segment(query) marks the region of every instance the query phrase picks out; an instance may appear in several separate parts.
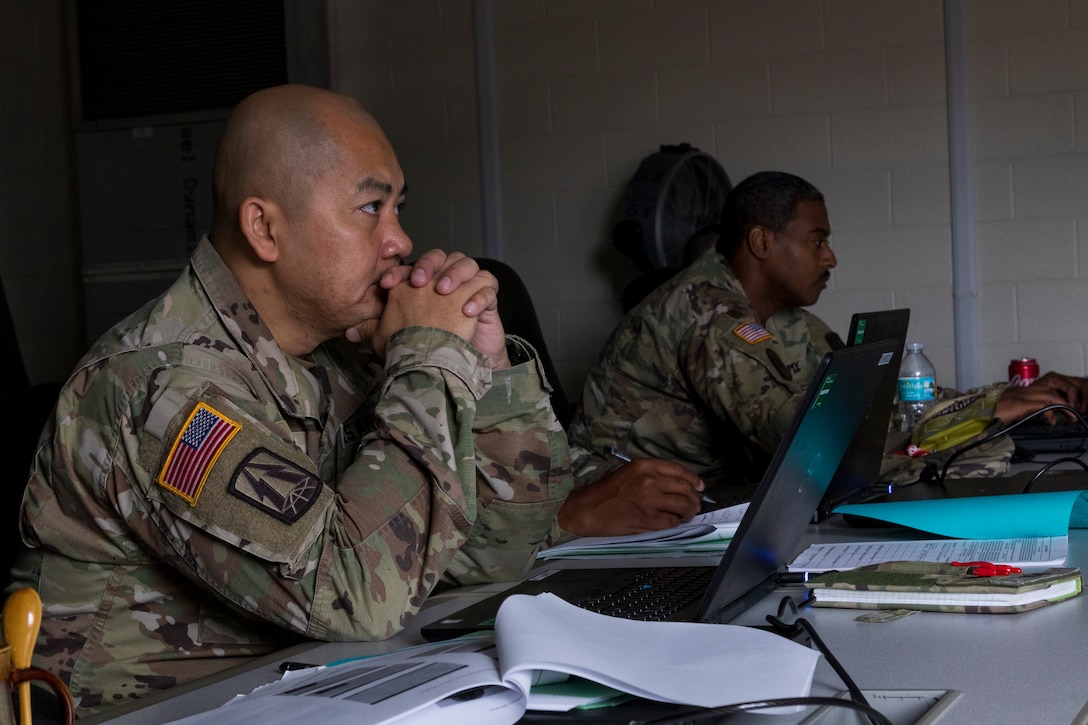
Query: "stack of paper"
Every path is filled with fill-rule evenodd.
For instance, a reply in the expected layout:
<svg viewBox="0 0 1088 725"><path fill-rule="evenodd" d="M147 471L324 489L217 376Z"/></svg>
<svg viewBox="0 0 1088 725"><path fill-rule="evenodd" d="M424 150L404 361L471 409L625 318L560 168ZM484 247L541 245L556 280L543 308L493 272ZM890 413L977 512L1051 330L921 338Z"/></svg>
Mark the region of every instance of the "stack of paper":
<svg viewBox="0 0 1088 725"><path fill-rule="evenodd" d="M495 637L464 638L294 673L212 711L180 721L189 725L249 725L253 723L412 723L502 725L519 721L527 710L569 707L622 693L664 702L713 707L764 699L802 697L809 693L819 652L764 630L730 625L630 621L596 614L567 603L550 594L534 596L516 595L506 600L498 613ZM538 686L564 681L603 685L581 697L574 686L555 696L555 688Z"/></svg>
<svg viewBox="0 0 1088 725"><path fill-rule="evenodd" d="M1037 570L1065 564L1068 547L1068 532L1071 527L1088 527L1088 496L1085 491L1063 491L846 505L835 508L836 513L864 517L952 538L915 541L890 540L812 545L788 565L793 571L816 572L841 570L893 561L912 561L946 563L954 561L984 561Z"/></svg>
<svg viewBox="0 0 1088 725"><path fill-rule="evenodd" d="M539 552L537 557L541 559L612 557L619 556L666 556L682 554L724 553L735 533L749 504L745 503L697 515L689 522L667 529L625 536L607 537L582 537Z"/></svg>
<svg viewBox="0 0 1088 725"><path fill-rule="evenodd" d="M1033 569L1059 566L1065 562L1068 548L1068 536L998 539L975 540L957 539L856 542L812 545L800 554L788 567L791 571L808 572L838 571L891 561L911 561L940 563L982 561Z"/></svg>

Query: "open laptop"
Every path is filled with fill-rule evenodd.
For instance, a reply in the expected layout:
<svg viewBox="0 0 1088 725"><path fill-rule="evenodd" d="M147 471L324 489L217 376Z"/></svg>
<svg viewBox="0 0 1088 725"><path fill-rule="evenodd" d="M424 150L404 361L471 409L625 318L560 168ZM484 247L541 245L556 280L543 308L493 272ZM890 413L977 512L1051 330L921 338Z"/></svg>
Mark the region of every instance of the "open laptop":
<svg viewBox="0 0 1088 725"><path fill-rule="evenodd" d="M888 435L888 427L894 410L899 369L909 324L910 309L901 309L856 313L852 317L846 343L851 346L891 339L897 343L891 363L873 398L873 402L854 435L825 495L816 509L815 520L821 521L827 518L835 507L847 503L858 503L878 494L874 486L878 481Z"/></svg>
<svg viewBox="0 0 1088 725"><path fill-rule="evenodd" d="M777 449L735 535L718 566L625 567L582 569L543 568L524 582L420 629L424 638L435 641L493 628L494 619L502 600L511 595L550 592L570 602L600 612L599 600L631 592L673 594L684 587L672 577L690 574L701 575L688 602L675 606L657 602L645 616L611 613L632 618L711 622L728 622L776 587L782 570L796 552L802 536L847 447L894 358L895 342L889 340L828 352L805 393L785 438Z"/></svg>
<svg viewBox="0 0 1088 725"><path fill-rule="evenodd" d="M1050 424L1041 415L1037 420L1026 421L1021 425L1009 430L1009 434L1017 448L1018 455L1024 460L1032 460L1036 454L1068 454L1077 455L1088 449L1088 430L1078 421L1071 421L1059 413L1059 420L1054 424Z"/></svg>

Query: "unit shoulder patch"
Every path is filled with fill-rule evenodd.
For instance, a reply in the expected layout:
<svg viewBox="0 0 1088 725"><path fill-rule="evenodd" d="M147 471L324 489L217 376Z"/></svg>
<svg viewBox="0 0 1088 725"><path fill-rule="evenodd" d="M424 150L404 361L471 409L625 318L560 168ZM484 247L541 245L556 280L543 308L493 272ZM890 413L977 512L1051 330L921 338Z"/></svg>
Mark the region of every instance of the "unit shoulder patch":
<svg viewBox="0 0 1088 725"><path fill-rule="evenodd" d="M320 479L287 460L263 448L258 448L248 455L236 468L228 488L230 494L286 523L293 523L299 520L319 498L323 485Z"/></svg>

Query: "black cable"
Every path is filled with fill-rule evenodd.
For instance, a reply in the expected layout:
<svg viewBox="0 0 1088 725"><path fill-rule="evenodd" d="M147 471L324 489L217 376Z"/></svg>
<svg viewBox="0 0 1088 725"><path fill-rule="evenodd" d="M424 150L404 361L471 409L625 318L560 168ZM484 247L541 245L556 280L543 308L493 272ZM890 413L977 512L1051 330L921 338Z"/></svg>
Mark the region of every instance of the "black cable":
<svg viewBox="0 0 1088 725"><path fill-rule="evenodd" d="M1002 432L1007 433L1028 423L1036 418L1046 414L1048 412L1057 410L1064 411L1070 414L1074 419L1073 423L1079 423L1088 437L1088 424L1075 408L1066 404L1052 404L1039 409L1031 413L1009 425L1002 428Z"/></svg>
<svg viewBox="0 0 1088 725"><path fill-rule="evenodd" d="M817 633L813 625L805 618L797 618L791 625L782 619L788 613L796 615L799 611L793 597L785 596L780 601L776 615L767 615L766 620L777 634L792 639L802 631L806 633L813 644L821 653L846 686L850 696L849 700L832 697L815 696L791 698L781 698L747 702L712 708L692 707L676 713L648 720L632 720L628 725L682 725L713 717L763 709L783 707L827 706L847 708L864 713L874 725L893 725L891 720L868 704L863 693Z"/></svg>
<svg viewBox="0 0 1088 725"><path fill-rule="evenodd" d="M859 704L868 706L868 702L858 686L852 679L841 664L818 635L809 621L800 617L795 623L801 626L812 639L817 648L823 653L828 662L843 681L851 695L852 699Z"/></svg>
<svg viewBox="0 0 1088 725"><path fill-rule="evenodd" d="M1005 434L1050 411L1061 410L1070 413L1083 428L1088 437L1088 424L1075 409L1068 405L1062 404L1054 404L1042 408L1015 422L1009 426L1003 427L984 438L962 447L954 452L946 461L937 479L938 483L943 486L949 467L959 456L968 451L985 444Z"/></svg>
<svg viewBox="0 0 1088 725"><path fill-rule="evenodd" d="M816 631L814 626L807 620L803 618L795 618L792 625L787 624L783 618L788 608L795 616L798 610L795 601L790 597L784 597L779 604L777 616L767 616L767 621L776 629L795 636L801 629L807 634L812 643L824 656L830 665L846 686L852 701L863 708L871 709L863 693L848 673ZM877 725L878 721L870 717L870 721Z"/></svg>
<svg viewBox="0 0 1088 725"><path fill-rule="evenodd" d="M1028 493L1032 488L1048 470L1060 463L1072 463L1080 466L1088 475L1088 464L1079 458L1067 457L1062 457L1049 462L1040 469L1029 481L1023 489L1023 493Z"/></svg>
<svg viewBox="0 0 1088 725"><path fill-rule="evenodd" d="M840 707L862 712L878 725L894 725L892 721L881 713L866 704L860 704L850 700L825 696L772 699L749 702L720 707L694 709L680 713L647 720L631 720L628 725L683 725L700 721L708 718L766 709L784 707L800 707L813 706Z"/></svg>

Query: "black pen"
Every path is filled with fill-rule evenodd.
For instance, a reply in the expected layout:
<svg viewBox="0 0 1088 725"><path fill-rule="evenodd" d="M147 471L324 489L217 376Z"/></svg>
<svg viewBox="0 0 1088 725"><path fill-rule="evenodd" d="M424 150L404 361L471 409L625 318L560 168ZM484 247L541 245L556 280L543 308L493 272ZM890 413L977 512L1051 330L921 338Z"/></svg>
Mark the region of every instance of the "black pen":
<svg viewBox="0 0 1088 725"><path fill-rule="evenodd" d="M618 447L616 443L613 443L611 447L611 455L619 460L630 463L632 460L629 455ZM712 504L716 504L716 501L704 493L700 493L700 497L703 502Z"/></svg>

